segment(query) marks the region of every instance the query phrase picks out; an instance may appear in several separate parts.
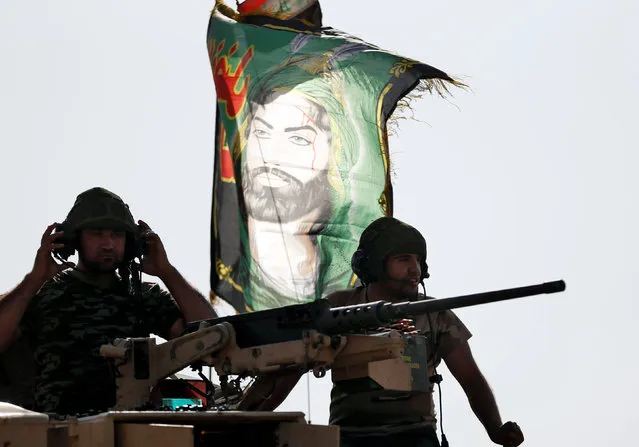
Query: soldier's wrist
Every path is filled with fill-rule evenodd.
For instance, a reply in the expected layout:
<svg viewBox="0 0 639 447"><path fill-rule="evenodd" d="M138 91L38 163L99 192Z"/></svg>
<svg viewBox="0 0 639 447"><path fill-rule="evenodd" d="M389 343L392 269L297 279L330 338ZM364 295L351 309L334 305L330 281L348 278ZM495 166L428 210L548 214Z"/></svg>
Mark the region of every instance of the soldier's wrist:
<svg viewBox="0 0 639 447"><path fill-rule="evenodd" d="M502 424L501 420L490 421L486 426L486 430L490 438L493 439L493 437L497 435L499 431L503 424Z"/></svg>
<svg viewBox="0 0 639 447"><path fill-rule="evenodd" d="M47 278L42 278L41 276L37 275L30 271L23 280L23 285L25 292L32 295L36 294L44 284L47 280Z"/></svg>
<svg viewBox="0 0 639 447"><path fill-rule="evenodd" d="M165 282L170 281L179 275L177 270L172 264L168 263L158 268L158 278Z"/></svg>

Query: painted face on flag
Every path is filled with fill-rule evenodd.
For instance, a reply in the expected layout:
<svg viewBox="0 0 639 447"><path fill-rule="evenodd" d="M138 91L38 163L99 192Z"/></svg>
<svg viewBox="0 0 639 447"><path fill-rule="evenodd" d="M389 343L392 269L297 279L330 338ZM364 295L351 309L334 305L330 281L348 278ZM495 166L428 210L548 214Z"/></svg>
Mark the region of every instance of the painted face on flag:
<svg viewBox="0 0 639 447"><path fill-rule="evenodd" d="M289 222L306 217L316 221L324 221L329 218L330 202L330 186L328 182L328 168L332 137L329 114L322 107L298 93L290 91L286 93L268 95L263 104L253 103L247 138L243 179L245 198L248 213L255 219L273 222Z"/></svg>
<svg viewBox="0 0 639 447"><path fill-rule="evenodd" d="M354 286L350 260L364 226L381 216L392 213L392 188L389 167L386 126L389 115L396 109L399 101L424 80L427 91L438 92L446 89L445 73L408 58L392 54L345 33L335 31L321 32L317 29L293 32L305 23L321 24L321 10L317 1L308 1L310 6L300 12L292 9L306 0L247 1L240 1L241 20L237 22L213 13L208 27L207 42L217 97L215 181L212 208L212 292L230 302L239 312L268 309L319 299L332 291ZM295 19L283 24L267 16L282 20L282 13L294 14Z"/></svg>

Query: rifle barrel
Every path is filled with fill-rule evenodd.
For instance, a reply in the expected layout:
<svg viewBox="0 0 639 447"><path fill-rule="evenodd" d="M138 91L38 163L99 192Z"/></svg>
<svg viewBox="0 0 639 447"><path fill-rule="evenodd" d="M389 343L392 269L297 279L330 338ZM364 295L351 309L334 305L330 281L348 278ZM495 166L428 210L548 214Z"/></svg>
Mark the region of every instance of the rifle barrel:
<svg viewBox="0 0 639 447"><path fill-rule="evenodd" d="M484 304L540 294L554 293L564 291L566 286L564 280L558 280L541 284L486 292L440 299L427 298L422 300L397 303L392 303L381 301L341 307L332 309L323 315L319 322L319 328L326 333L335 334L346 331L351 331L366 328L375 328L403 318L409 318L422 314Z"/></svg>
<svg viewBox="0 0 639 447"><path fill-rule="evenodd" d="M396 309L398 314L410 316L413 316L428 312L436 312L449 309L453 309L508 300L524 297L542 294L557 293L565 290L565 281L559 280L540 284L486 292L439 299L428 299L415 302L408 302L393 304L391 306Z"/></svg>

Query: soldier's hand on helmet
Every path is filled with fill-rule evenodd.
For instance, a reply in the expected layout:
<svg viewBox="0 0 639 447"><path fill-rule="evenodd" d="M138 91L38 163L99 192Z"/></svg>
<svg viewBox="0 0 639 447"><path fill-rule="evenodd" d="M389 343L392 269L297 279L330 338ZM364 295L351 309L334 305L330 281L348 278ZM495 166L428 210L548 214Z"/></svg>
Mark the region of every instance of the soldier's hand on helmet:
<svg viewBox="0 0 639 447"><path fill-rule="evenodd" d="M52 278L57 274L67 268L67 265L61 264L55 261L53 257L53 251L65 246L58 241L63 237L64 232L52 233L57 224L53 223L47 227L41 238L41 244L37 251L33 267L31 273L31 277L40 284L42 284ZM74 266L73 262L68 264Z"/></svg>
<svg viewBox="0 0 639 447"><path fill-rule="evenodd" d="M150 228L148 224L139 219L138 223L140 230L140 236L146 241L146 252L142 258L141 269L146 274L159 277L168 272L171 267L167 255L160 237L154 232Z"/></svg>
<svg viewBox="0 0 639 447"><path fill-rule="evenodd" d="M489 433L490 439L496 444L506 447L516 447L523 443L524 437L520 427L514 422L510 421L505 423L498 428Z"/></svg>

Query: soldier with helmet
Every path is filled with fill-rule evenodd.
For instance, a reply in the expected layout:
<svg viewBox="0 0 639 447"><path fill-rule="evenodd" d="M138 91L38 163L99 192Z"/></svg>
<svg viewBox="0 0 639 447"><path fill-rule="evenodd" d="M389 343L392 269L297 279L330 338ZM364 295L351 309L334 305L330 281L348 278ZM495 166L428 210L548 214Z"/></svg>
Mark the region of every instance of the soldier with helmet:
<svg viewBox="0 0 639 447"><path fill-rule="evenodd" d="M336 384L331 391L330 424L340 425L343 447L365 446L370 447L395 445L429 447L439 445L436 433L436 422L432 392L422 393L388 394L377 389L365 379L356 379L347 383ZM427 298L419 294L418 287L429 276L426 261L426 242L418 230L392 217L382 217L371 223L362 233L358 249L352 256L352 267L363 285L354 289L335 292L327 297L335 307L382 300L400 302ZM503 424L492 391L474 360L468 343L471 333L452 310L447 310L429 315L422 315L414 321L414 326L400 325L402 329L419 331L428 341L428 373L431 383L438 383L437 366L443 360L466 394L472 409L494 443L505 446L517 446L523 442L523 435L517 424L510 422Z"/></svg>
<svg viewBox="0 0 639 447"><path fill-rule="evenodd" d="M51 224L44 233L32 269L18 286L0 299L0 352L17 345L30 347L35 368L33 396L33 409L40 412L68 415L108 410L115 402L115 381L112 366L99 352L101 345L111 342L116 338L148 337L151 333L167 339L183 334L187 322L216 317L215 313L205 298L190 285L169 261L160 237L143 221L135 222L128 207L120 197L103 188L92 188L78 195L75 203L62 224ZM154 283L141 282L141 272L160 278L169 292ZM78 255L77 266L65 260L76 251ZM135 257L140 260L139 265L134 262Z"/></svg>
<svg viewBox="0 0 639 447"><path fill-rule="evenodd" d="M421 315L414 321L403 321L392 327L403 332L417 332L427 338L428 375L431 384L430 391L405 393L383 390L369 378L351 379L334 384L331 395L329 424L340 426L341 447L388 447L399 445L406 447L436 447L440 445L436 432L436 419L431 385L440 381L436 368L443 360L466 394L472 409L494 443L510 447L519 446L523 441L523 434L515 422L503 423L492 391L473 358L468 342L471 334L454 312L446 310L437 313ZM362 283L359 287L333 292L326 297L334 308L377 301L402 302L427 298L420 294L418 288L428 276L426 241L417 229L392 217L381 217L370 224L361 235L358 248L352 257L352 269ZM297 373L284 375L273 381L269 391L267 380L258 391L270 397L252 408L267 411L276 407L283 401L300 377ZM442 445L448 444L442 433ZM259 400L249 394L248 399Z"/></svg>

